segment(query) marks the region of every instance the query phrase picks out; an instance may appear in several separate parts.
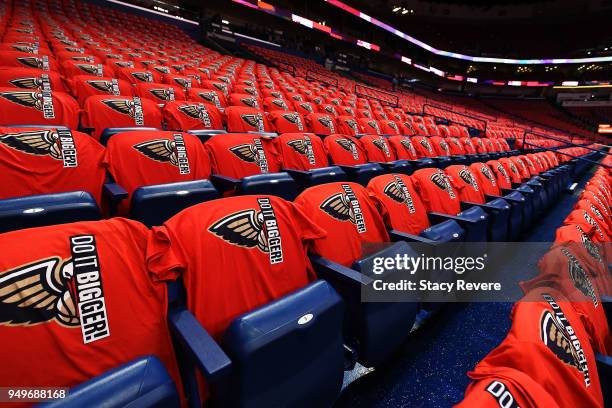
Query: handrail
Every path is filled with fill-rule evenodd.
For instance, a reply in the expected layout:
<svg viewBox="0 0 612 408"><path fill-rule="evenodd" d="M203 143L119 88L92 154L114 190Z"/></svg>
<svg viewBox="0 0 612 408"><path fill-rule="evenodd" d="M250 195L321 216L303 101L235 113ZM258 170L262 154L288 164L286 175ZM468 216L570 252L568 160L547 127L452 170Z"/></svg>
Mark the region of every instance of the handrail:
<svg viewBox="0 0 612 408"><path fill-rule="evenodd" d="M396 94L377 88L361 84L356 83L354 89L354 93L358 96L376 99L393 107L399 107L399 98ZM372 90L376 92L391 96L396 101L393 103L383 99L376 96L363 94L358 91L358 87Z"/></svg>
<svg viewBox="0 0 612 408"><path fill-rule="evenodd" d="M279 70L284 70L289 73L293 75L295 78L297 70L295 66L291 64L277 59L277 60L273 61L277 64L276 65ZM293 69L291 70L287 69L289 68Z"/></svg>
<svg viewBox="0 0 612 408"><path fill-rule="evenodd" d="M436 117L440 117L435 115L427 113L426 111L426 107L432 107L446 111L452 113L456 115L467 117L478 121L485 124L484 125L483 132L486 134L488 122L484 120L474 116L466 114L458 113L449 109L445 108L442 108L436 105L428 104L430 103L424 103L422 109L422 115L426 115L425 114ZM451 120L453 122L459 123L465 126L468 126L464 123L461 123L454 120ZM441 118L443 119L450 120L450 119L445 118Z"/></svg>
<svg viewBox="0 0 612 408"><path fill-rule="evenodd" d="M606 155L611 155L612 153L604 152L601 150L591 148L586 145L581 145L574 143L570 141L565 140L552 136L539 133L525 131L523 135L523 139L522 146L524 146L527 144L533 146L538 146L534 144L529 142L528 142L526 138L527 134L531 134L542 137L546 139L552 140L560 142L565 143L565 146L559 148L574 147L578 147L593 151L604 153ZM588 144L593 144L592 142ZM547 150L552 150L551 148Z"/></svg>
<svg viewBox="0 0 612 408"><path fill-rule="evenodd" d="M556 150L552 148L548 148L540 146L527 142L529 145L545 150L554 152L558 154L574 158L575 159L585 161L608 169L612 168L612 166L599 162L598 162L578 156ZM575 145L575 147L580 147L600 153L603 153L607 155L611 153L600 150L591 149L585 146Z"/></svg>
<svg viewBox="0 0 612 408"><path fill-rule="evenodd" d="M334 87L339 88L339 82L338 78L309 69L308 69L305 77L307 81L311 80L315 80L326 83L326 84L336 86ZM315 74L316 76L312 76L311 74ZM319 78L315 77L319 76ZM321 77L323 78L325 79L321 79ZM331 81L333 82L328 82Z"/></svg>

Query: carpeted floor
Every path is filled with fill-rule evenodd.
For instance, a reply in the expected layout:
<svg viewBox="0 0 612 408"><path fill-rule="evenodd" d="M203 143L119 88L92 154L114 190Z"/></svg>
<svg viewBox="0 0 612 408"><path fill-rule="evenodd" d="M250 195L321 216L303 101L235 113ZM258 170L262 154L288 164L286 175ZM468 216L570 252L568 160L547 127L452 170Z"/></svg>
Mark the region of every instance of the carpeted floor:
<svg viewBox="0 0 612 408"><path fill-rule="evenodd" d="M460 401L469 382L466 372L472 369L486 354L503 340L510 326L509 317L512 303L470 303L448 305L413 334L390 362L348 386L336 404L336 408L373 407L377 408L390 407L449 407ZM554 240L555 231L576 203L578 195L586 182L593 173L589 171L581 177L573 194L565 193L558 199L556 204L545 213L522 238L522 242L549 243ZM508 260L504 269L509 274L520 275L522 279L535 275L537 260L547 251L548 244L534 244L532 250Z"/></svg>

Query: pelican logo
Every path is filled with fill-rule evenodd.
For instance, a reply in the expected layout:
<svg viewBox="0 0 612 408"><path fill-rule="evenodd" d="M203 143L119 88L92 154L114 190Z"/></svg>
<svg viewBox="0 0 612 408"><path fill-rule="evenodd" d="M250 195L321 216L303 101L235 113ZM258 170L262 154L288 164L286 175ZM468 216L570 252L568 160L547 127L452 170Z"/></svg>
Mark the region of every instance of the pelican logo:
<svg viewBox="0 0 612 408"><path fill-rule="evenodd" d="M105 55L105 57L108 59L116 59L120 60L124 58L123 57L121 54L116 54L110 53Z"/></svg>
<svg viewBox="0 0 612 408"><path fill-rule="evenodd" d="M260 169L261 173L267 173L269 170L268 162L263 145L260 139L256 138L257 139L253 139L253 144L243 144L236 146L230 148L229 150L236 156L241 160L249 163L253 163L257 164Z"/></svg>
<svg viewBox="0 0 612 408"><path fill-rule="evenodd" d="M605 241L605 237L598 223L588 214L586 210L583 210L582 212L583 217L587 223L593 226L597 232L602 242Z"/></svg>
<svg viewBox="0 0 612 408"><path fill-rule="evenodd" d="M386 113L381 111L378 114L379 118L382 118L384 120L388 120L388 117Z"/></svg>
<svg viewBox="0 0 612 408"><path fill-rule="evenodd" d="M141 101L139 97L135 97L132 99L108 99L102 100L102 103L114 110L122 114L130 116L132 118L134 118L136 126L144 126L144 115Z"/></svg>
<svg viewBox="0 0 612 408"><path fill-rule="evenodd" d="M163 163L168 163L178 168L181 175L190 174L190 166L186 146L184 141L184 137L181 134L177 133L173 135L173 140L163 139L156 139L134 145L133 148L150 159Z"/></svg>
<svg viewBox="0 0 612 408"><path fill-rule="evenodd" d="M51 88L50 79L48 74L41 74L41 77L34 77L16 78L9 81L10 84L17 88L28 89L40 89L46 92L51 92Z"/></svg>
<svg viewBox="0 0 612 408"><path fill-rule="evenodd" d="M114 78L110 80L86 80L85 83L98 90L107 94L118 96L120 95L120 90L118 80Z"/></svg>
<svg viewBox="0 0 612 408"><path fill-rule="evenodd" d="M350 128L352 129L353 135L357 135L359 132L358 126L357 122L353 119L347 119L343 122Z"/></svg>
<svg viewBox="0 0 612 408"><path fill-rule="evenodd" d="M33 47L25 45L21 45L13 44L11 47L15 50L17 51L26 53L31 54L38 54L38 48Z"/></svg>
<svg viewBox="0 0 612 408"><path fill-rule="evenodd" d="M505 169L501 163L498 163L497 165L497 169L499 173L503 176L506 182L510 184L511 180L508 174Z"/></svg>
<svg viewBox="0 0 612 408"><path fill-rule="evenodd" d="M576 288L585 296L591 298L595 309L598 305L598 300L593 286L586 272L576 257L565 248L561 248L560 251L568 260L568 272Z"/></svg>
<svg viewBox="0 0 612 408"><path fill-rule="evenodd" d="M538 155L532 155L533 159L537 162L539 167L543 169L545 168L544 164L543 163Z"/></svg>
<svg viewBox="0 0 612 408"><path fill-rule="evenodd" d="M331 114L337 115L334 107L330 105L326 105L324 108L325 111Z"/></svg>
<svg viewBox="0 0 612 408"><path fill-rule="evenodd" d="M413 199L410 193L405 184L399 176L394 175L394 181L389 182L384 188L383 193L393 200L401 204L407 205L410 214L414 214L416 210Z"/></svg>
<svg viewBox="0 0 612 408"><path fill-rule="evenodd" d="M206 101L211 102L219 109L221 109L221 106L219 97L215 91L210 91L208 92L200 92L199 91L198 96Z"/></svg>
<svg viewBox="0 0 612 408"><path fill-rule="evenodd" d="M528 170L525 164L521 158L520 157L516 159L517 162L520 166L522 170L526 173L528 173Z"/></svg>
<svg viewBox="0 0 612 408"><path fill-rule="evenodd" d="M263 117L261 113L258 113L254 114L244 114L240 115L243 121L249 125L249 126L257 128L258 133L259 132L264 132L265 130Z"/></svg>
<svg viewBox="0 0 612 408"><path fill-rule="evenodd" d="M399 129L396 123L392 121L388 121L387 124L389 127L393 129L395 133L399 133Z"/></svg>
<svg viewBox="0 0 612 408"><path fill-rule="evenodd" d="M367 230L364 217L358 200L350 186L347 184L342 184L341 186L345 193L336 193L324 200L320 207L320 209L333 218L340 221L346 222L350 222L355 225L358 233L365 233Z"/></svg>
<svg viewBox="0 0 612 408"><path fill-rule="evenodd" d="M91 75L102 77L103 75L103 68L102 64L95 65L89 64L75 64L76 67L85 72Z"/></svg>
<svg viewBox="0 0 612 408"><path fill-rule="evenodd" d="M248 97L250 98L241 98L240 100L244 105L255 108L259 109L259 105L256 99L252 98Z"/></svg>
<svg viewBox="0 0 612 408"><path fill-rule="evenodd" d="M411 123L407 121L404 121L403 123L404 127L414 134L415 132L413 127Z"/></svg>
<svg viewBox="0 0 612 408"><path fill-rule="evenodd" d="M467 184L471 185L475 191L479 191L479 188L474 175L472 173L466 166L462 166L464 167L459 171L459 177Z"/></svg>
<svg viewBox="0 0 612 408"><path fill-rule="evenodd" d="M248 86L250 87L254 87L255 85L253 81L249 80L245 80L244 79L243 84Z"/></svg>
<svg viewBox="0 0 612 408"><path fill-rule="evenodd" d="M154 66L153 69L160 73L165 74L169 74L171 73L170 68L162 66Z"/></svg>
<svg viewBox="0 0 612 408"><path fill-rule="evenodd" d="M605 222L605 220L603 216L597 207L593 205L593 204L589 202L589 205L591 210L596 216L596 217ZM588 200L587 201L588 203Z"/></svg>
<svg viewBox="0 0 612 408"><path fill-rule="evenodd" d="M152 82L154 81L152 73L147 71L138 71L134 72L131 72L132 77L133 77L137 80L143 82Z"/></svg>
<svg viewBox="0 0 612 408"><path fill-rule="evenodd" d="M485 177L493 186L497 186L497 184L495 178L492 173L488 167L488 166L483 164L480 168L481 173L482 173Z"/></svg>
<svg viewBox="0 0 612 408"><path fill-rule="evenodd" d="M413 157L416 157L416 151L413 145L412 144L411 140L407 138L403 138L400 142L401 145L407 150L408 150Z"/></svg>
<svg viewBox="0 0 612 408"><path fill-rule="evenodd" d="M282 117L291 123L296 124L298 128L299 132L304 130L303 126L302 121L299 114L295 113L291 112L293 113L282 113L281 116Z"/></svg>
<svg viewBox="0 0 612 408"><path fill-rule="evenodd" d="M46 130L11 133L0 135L0 143L19 151L32 155L43 156L49 156L56 160L61 160L65 168L78 167L77 152L73 136L70 130L64 129L57 130Z"/></svg>
<svg viewBox="0 0 612 408"><path fill-rule="evenodd" d="M580 226L576 224L574 226L578 231L580 235L582 244L586 250L589 255L593 258L599 263L603 263L603 258L600 252L598 247L588 236Z"/></svg>
<svg viewBox="0 0 612 408"><path fill-rule="evenodd" d="M212 122L210 118L210 115L203 104L190 104L178 106L178 110L184 114L194 119L198 120L207 128L212 128Z"/></svg>
<svg viewBox="0 0 612 408"><path fill-rule="evenodd" d="M0 92L0 97L5 99L13 103L29 108L33 108L39 111L43 112L43 117L46 119L53 119L55 118L52 94L50 91L34 92L20 92Z"/></svg>
<svg viewBox="0 0 612 408"><path fill-rule="evenodd" d="M296 95L292 95L292 99L296 101L303 102L303 97L301 95L297 94Z"/></svg>
<svg viewBox="0 0 612 408"><path fill-rule="evenodd" d="M456 197L448 179L444 173L440 171L437 171L430 176L430 180L439 188L444 191L448 193L451 199L455 199Z"/></svg>
<svg viewBox="0 0 612 408"><path fill-rule="evenodd" d="M248 88L244 88L244 91L249 94L253 96L257 96L258 94L257 90L255 88L249 87Z"/></svg>
<svg viewBox="0 0 612 408"><path fill-rule="evenodd" d="M315 111L310 103L301 103L300 106L305 110L311 113L312 113Z"/></svg>
<svg viewBox="0 0 612 408"><path fill-rule="evenodd" d="M465 138L464 141L465 145L470 147L472 149L470 150L475 150L475 148L471 139L469 138Z"/></svg>
<svg viewBox="0 0 612 408"><path fill-rule="evenodd" d="M160 88L156 89L150 89L149 92L157 98L163 101L173 101L175 100L175 96L174 89L172 88Z"/></svg>
<svg viewBox="0 0 612 408"><path fill-rule="evenodd" d="M71 56L70 59L74 61L82 62L87 63L94 63L95 61L95 59L93 57L89 56Z"/></svg>
<svg viewBox="0 0 612 408"><path fill-rule="evenodd" d="M216 236L233 245L245 248L258 248L261 252L269 254L269 260L270 264L278 264L283 262L284 258L282 244L282 239L276 216L272 205L270 199L266 198L258 198L257 201L259 207L259 211L252 209L240 211L229 215L216 222L207 230Z"/></svg>
<svg viewBox="0 0 612 408"><path fill-rule="evenodd" d="M325 127L329 129L331 133L335 133L335 129L334 124L332 120L329 116L322 116L317 118L318 122L320 123Z"/></svg>
<svg viewBox="0 0 612 408"><path fill-rule="evenodd" d="M371 112L367 110L364 110L361 112L364 117L370 119L372 118L372 116Z"/></svg>
<svg viewBox="0 0 612 408"><path fill-rule="evenodd" d="M349 139L343 138L339 138L335 140L343 149L349 151L352 155L354 160L359 160L359 156L356 144L351 140Z"/></svg>
<svg viewBox="0 0 612 408"><path fill-rule="evenodd" d="M219 80L227 84L229 84L231 82L229 78L225 76L221 76L217 78L219 79L217 80Z"/></svg>
<svg viewBox="0 0 612 408"><path fill-rule="evenodd" d="M179 78L175 77L174 79L173 77L173 81L182 87L186 89L190 89L192 87L192 83L191 78Z"/></svg>
<svg viewBox="0 0 612 408"><path fill-rule="evenodd" d="M350 115L354 115L354 112L352 108L350 107L345 107L343 108L346 114Z"/></svg>
<svg viewBox="0 0 612 408"><path fill-rule="evenodd" d="M419 143L427 150L429 154L433 154L433 149L431 145L427 139L423 137L421 139L420 137Z"/></svg>
<svg viewBox="0 0 612 408"><path fill-rule="evenodd" d="M305 135L303 139L297 139L287 142L287 145L291 147L295 151L300 154L307 156L310 165L316 165L316 160L313 149L311 141L309 137Z"/></svg>
<svg viewBox="0 0 612 408"><path fill-rule="evenodd" d="M78 327L80 324L84 344L94 342L110 335L96 243L94 235L70 236L71 259L63 259L58 256L42 259L23 265L0 274L0 325L15 326L26 326L54 322L68 328Z"/></svg>
<svg viewBox="0 0 612 408"><path fill-rule="evenodd" d="M134 63L131 61L114 61L113 64L121 68L134 68Z"/></svg>
<svg viewBox="0 0 612 408"><path fill-rule="evenodd" d="M380 129L379 125L377 121L371 120L373 121L367 121L368 126L374 130L376 134L380 134Z"/></svg>
<svg viewBox="0 0 612 408"><path fill-rule="evenodd" d="M274 91L269 94L275 98L282 98L282 94L281 93L277 91Z"/></svg>
<svg viewBox="0 0 612 408"><path fill-rule="evenodd" d="M535 166L532 160L526 156L524 158L527 163L531 169L534 169L532 170L536 171Z"/></svg>
<svg viewBox="0 0 612 408"><path fill-rule="evenodd" d="M589 369L585 353L575 332L561 308L556 302L553 297L548 294L542 294L543 297L549 304L554 311L545 310L542 314L540 322L540 332L542 341L554 355L564 363L576 369L582 373L585 385L587 387L591 386Z"/></svg>
<svg viewBox="0 0 612 408"><path fill-rule="evenodd" d="M283 110L288 110L288 107L284 100L280 99L275 99L270 102L280 108L285 109Z"/></svg>
<svg viewBox="0 0 612 408"><path fill-rule="evenodd" d="M228 92L228 88L226 84L224 83L218 83L216 82L212 84L216 89L222 92L227 96Z"/></svg>
<svg viewBox="0 0 612 408"><path fill-rule="evenodd" d="M440 148L447 154L445 155L450 155L450 150L449 146L447 142L443 140L442 139L439 143Z"/></svg>
<svg viewBox="0 0 612 408"><path fill-rule="evenodd" d="M521 175L520 174L517 167L516 166L511 160L509 163L509 166L512 172L517 175Z"/></svg>
<svg viewBox="0 0 612 408"><path fill-rule="evenodd" d="M332 99L334 100L331 100L331 103L334 105L339 106L340 104L340 100L336 99Z"/></svg>
<svg viewBox="0 0 612 408"><path fill-rule="evenodd" d="M18 57L17 60L21 64L31 68L41 69L42 70L49 71L50 67L49 62L49 56L42 56L40 57Z"/></svg>
<svg viewBox="0 0 612 408"><path fill-rule="evenodd" d="M387 158L391 157L389 147L387 143L383 137L379 137L372 140L372 142L378 149L382 151Z"/></svg>

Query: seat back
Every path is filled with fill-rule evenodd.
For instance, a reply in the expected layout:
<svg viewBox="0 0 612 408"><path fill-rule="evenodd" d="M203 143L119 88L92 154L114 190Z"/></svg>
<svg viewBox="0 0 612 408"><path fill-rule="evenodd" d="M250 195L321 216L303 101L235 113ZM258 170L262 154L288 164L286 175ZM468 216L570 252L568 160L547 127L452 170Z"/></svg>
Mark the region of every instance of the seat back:
<svg viewBox="0 0 612 408"><path fill-rule="evenodd" d="M284 297L236 318L225 332L223 344L232 361L231 391L221 406L259 407L266 406L283 406L300 407L329 406L335 401L342 385L343 373L343 341L340 329L343 317L343 303L335 290L326 281L318 281Z"/></svg>
<svg viewBox="0 0 612 408"><path fill-rule="evenodd" d="M180 400L176 386L161 361L154 356L146 356L127 363L94 378L71 389L64 398L39 405L48 408L75 408L87 406L124 407L180 407Z"/></svg>

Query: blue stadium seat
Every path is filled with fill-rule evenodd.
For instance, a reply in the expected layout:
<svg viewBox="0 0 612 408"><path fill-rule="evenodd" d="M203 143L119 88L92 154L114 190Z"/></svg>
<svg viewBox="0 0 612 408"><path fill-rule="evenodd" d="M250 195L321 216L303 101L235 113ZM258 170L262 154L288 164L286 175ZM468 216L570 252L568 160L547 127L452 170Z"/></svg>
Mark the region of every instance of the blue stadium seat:
<svg viewBox="0 0 612 408"><path fill-rule="evenodd" d="M326 183L342 181L348 181L348 175L338 166L331 166L327 167L317 168L306 171L291 169L284 169L296 182L300 190L303 190L310 187Z"/></svg>
<svg viewBox="0 0 612 408"><path fill-rule="evenodd" d="M367 163L367 164L348 166L340 166L341 169L347 174L350 181L358 183L365 186L373 178L380 175L385 174L385 169L378 163Z"/></svg>
<svg viewBox="0 0 612 408"><path fill-rule="evenodd" d="M94 378L69 390L68 397L39 405L46 408L68 408L91 407L95 406L111 408L128 407L153 407L166 408L180 407L181 403L177 388L162 363L155 356L145 356L118 367Z"/></svg>
<svg viewBox="0 0 612 408"><path fill-rule="evenodd" d="M286 172L277 172L275 173L257 174L238 179L213 173L210 178L213 183L221 192L233 190L239 195L245 195L266 194L278 196L291 201L298 195L297 185L293 178Z"/></svg>
<svg viewBox="0 0 612 408"><path fill-rule="evenodd" d="M99 220L101 217L99 208L92 196L88 192L77 191L73 192L36 195L0 200L0 233L19 229L82 221L88 221Z"/></svg>
<svg viewBox="0 0 612 408"><path fill-rule="evenodd" d="M105 128L100 137L100 143L105 146L107 145L108 141L113 135L124 132L135 131L156 131L161 129L151 127L120 127L116 128Z"/></svg>

